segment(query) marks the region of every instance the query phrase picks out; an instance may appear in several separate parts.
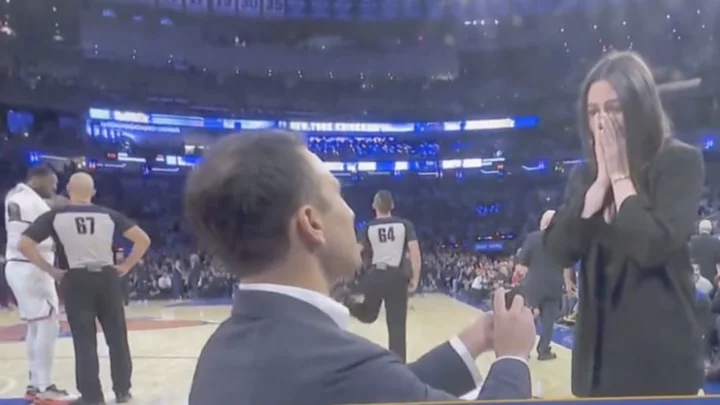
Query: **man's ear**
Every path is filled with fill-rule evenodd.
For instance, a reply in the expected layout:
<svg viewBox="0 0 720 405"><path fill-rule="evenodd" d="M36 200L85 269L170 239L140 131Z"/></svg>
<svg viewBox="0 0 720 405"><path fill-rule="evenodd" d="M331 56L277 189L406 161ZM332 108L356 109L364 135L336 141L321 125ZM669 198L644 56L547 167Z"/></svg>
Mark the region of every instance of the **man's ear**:
<svg viewBox="0 0 720 405"><path fill-rule="evenodd" d="M322 245L326 243L323 224L322 217L317 209L310 205L303 205L296 211L295 220L297 231L301 239L306 243L312 246Z"/></svg>

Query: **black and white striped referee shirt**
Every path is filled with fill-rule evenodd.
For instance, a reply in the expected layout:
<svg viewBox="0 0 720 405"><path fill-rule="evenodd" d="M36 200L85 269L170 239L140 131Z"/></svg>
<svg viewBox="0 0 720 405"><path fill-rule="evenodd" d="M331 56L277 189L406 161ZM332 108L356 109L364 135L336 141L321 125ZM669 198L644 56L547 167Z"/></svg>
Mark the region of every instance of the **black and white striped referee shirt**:
<svg viewBox="0 0 720 405"><path fill-rule="evenodd" d="M124 215L112 209L92 204L70 204L60 208L53 209L41 215L24 231L23 235L36 242L40 242L50 237L54 240L59 268L64 269L110 266L114 265L113 241L116 234L123 234L136 224Z"/></svg>
<svg viewBox="0 0 720 405"><path fill-rule="evenodd" d="M417 240L417 236L413 225L410 221L394 216L382 218L376 218L369 221L366 228L358 231L359 242L363 247L363 256L369 259L367 264L378 266L396 267L405 268L410 266L408 258L408 243Z"/></svg>

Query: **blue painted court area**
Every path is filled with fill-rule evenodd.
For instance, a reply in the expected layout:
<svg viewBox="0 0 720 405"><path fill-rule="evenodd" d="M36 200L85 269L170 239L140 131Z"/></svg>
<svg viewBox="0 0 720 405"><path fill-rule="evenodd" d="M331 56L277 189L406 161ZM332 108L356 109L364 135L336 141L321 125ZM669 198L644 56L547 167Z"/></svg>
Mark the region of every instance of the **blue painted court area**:
<svg viewBox="0 0 720 405"><path fill-rule="evenodd" d="M175 302L167 305L167 307L181 307L204 306L226 306L232 304L232 298L217 298L215 299L195 299Z"/></svg>

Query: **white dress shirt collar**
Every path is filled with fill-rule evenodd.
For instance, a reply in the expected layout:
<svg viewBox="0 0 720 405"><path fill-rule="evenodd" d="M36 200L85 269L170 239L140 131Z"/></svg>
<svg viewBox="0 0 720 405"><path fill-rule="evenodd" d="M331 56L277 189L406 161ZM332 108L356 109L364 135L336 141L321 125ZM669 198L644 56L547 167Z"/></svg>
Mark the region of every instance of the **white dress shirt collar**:
<svg viewBox="0 0 720 405"><path fill-rule="evenodd" d="M329 297L318 292L302 288L276 284L265 283L241 284L237 285L240 290L257 291L266 291L286 295L305 302L314 306L326 314L342 329L347 329L349 322L349 310L343 305Z"/></svg>

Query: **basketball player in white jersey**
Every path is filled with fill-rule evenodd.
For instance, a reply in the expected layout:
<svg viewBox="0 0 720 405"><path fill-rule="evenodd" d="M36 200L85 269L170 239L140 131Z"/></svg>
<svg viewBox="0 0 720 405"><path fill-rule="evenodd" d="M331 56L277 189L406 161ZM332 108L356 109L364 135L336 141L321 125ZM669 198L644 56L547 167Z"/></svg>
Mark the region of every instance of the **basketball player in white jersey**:
<svg viewBox="0 0 720 405"><path fill-rule="evenodd" d="M51 381L55 345L59 330L59 301L54 280L52 276L31 264L18 250L18 243L23 232L37 217L51 209L46 201L54 199L58 181L57 177L50 169L43 167L30 169L25 183L20 183L8 192L5 199L5 216L7 235L6 257L7 261L5 271L7 281L17 301L20 317L27 322L26 342L29 367L29 382L26 392L26 400L34 402L65 398L69 393L56 387ZM46 260L54 263L53 241L47 238L39 246Z"/></svg>

